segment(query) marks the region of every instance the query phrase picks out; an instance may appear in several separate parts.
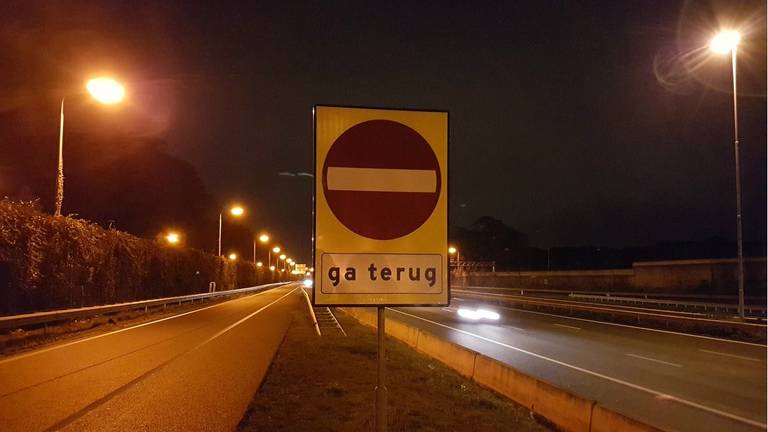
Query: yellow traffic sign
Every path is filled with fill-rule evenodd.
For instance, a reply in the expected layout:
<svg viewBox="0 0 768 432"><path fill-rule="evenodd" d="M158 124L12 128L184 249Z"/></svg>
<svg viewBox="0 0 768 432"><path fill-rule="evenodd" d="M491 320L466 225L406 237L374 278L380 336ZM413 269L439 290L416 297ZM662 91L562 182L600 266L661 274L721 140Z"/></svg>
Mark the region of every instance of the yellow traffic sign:
<svg viewBox="0 0 768 432"><path fill-rule="evenodd" d="M315 134L315 182L314 289L313 302L318 305L448 305L449 299L447 244L448 224L448 113L443 111L424 111L322 106L314 108Z"/></svg>

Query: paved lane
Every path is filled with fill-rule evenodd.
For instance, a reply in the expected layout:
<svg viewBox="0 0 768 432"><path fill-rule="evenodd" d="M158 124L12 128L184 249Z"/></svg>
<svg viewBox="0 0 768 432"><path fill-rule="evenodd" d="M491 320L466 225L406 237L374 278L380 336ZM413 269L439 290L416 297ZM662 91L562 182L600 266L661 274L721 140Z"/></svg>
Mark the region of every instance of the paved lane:
<svg viewBox="0 0 768 432"><path fill-rule="evenodd" d="M399 308L388 314L390 318L401 320L509 364L525 372L569 390L581 396L598 401L612 409L664 429L687 431L721 430L736 431L764 430L766 419L766 346L626 326L487 305L502 315L498 322L471 322L458 317L455 308L463 306L474 307L483 303L454 297L451 308Z"/></svg>
<svg viewBox="0 0 768 432"><path fill-rule="evenodd" d="M0 431L83 430L232 430L240 419L265 373L290 321L290 309L299 305L299 294L294 284L113 332L49 347L0 360Z"/></svg>

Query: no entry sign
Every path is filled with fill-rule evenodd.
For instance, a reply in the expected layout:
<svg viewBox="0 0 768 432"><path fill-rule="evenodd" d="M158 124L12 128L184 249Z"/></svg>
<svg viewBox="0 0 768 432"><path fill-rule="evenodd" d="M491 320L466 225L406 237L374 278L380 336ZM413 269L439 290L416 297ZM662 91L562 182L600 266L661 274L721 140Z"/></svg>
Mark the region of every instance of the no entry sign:
<svg viewBox="0 0 768 432"><path fill-rule="evenodd" d="M341 223L355 233L368 238L380 240L389 240L404 236L419 228L432 213L439 199L441 186L440 167L436 156L430 145L418 132L399 122L378 119L362 122L348 129L334 141L325 159L322 174L323 193L331 210Z"/></svg>
<svg viewBox="0 0 768 432"><path fill-rule="evenodd" d="M315 106L315 227L314 246L315 286L313 299L315 304L378 305L448 305L447 230L447 158L448 112L419 111Z"/></svg>

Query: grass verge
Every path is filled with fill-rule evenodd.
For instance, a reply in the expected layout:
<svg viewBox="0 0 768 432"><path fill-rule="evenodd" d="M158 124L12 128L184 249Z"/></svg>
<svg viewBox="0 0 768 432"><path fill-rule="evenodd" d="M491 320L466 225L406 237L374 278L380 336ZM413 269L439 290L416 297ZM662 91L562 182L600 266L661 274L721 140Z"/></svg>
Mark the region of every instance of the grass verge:
<svg viewBox="0 0 768 432"><path fill-rule="evenodd" d="M374 429L374 389L376 378L376 333L340 312L336 315L349 336L330 331L318 338L306 314L296 312L292 323L266 377L239 426L238 431L369 431ZM387 384L389 392L388 425L390 431L543 431L548 429L532 418L528 410L479 386L438 362L415 351L402 343L387 336L386 343L387 365Z"/></svg>

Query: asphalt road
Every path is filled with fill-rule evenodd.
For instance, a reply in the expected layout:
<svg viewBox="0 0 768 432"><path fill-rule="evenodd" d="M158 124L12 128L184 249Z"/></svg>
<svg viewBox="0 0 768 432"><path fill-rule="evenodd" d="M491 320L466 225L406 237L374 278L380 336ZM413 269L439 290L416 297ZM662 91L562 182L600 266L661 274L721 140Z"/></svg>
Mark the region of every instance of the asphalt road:
<svg viewBox="0 0 768 432"><path fill-rule="evenodd" d="M143 430L162 431L231 431L236 427L265 374L290 322L290 310L302 301L296 283L112 332L51 346L0 360L0 430L4 432L59 430L84 431L88 430L109 431Z"/></svg>
<svg viewBox="0 0 768 432"><path fill-rule="evenodd" d="M458 307L477 307L481 301L453 297L451 308L400 308L388 310L387 317L400 320L511 365L517 369L589 399L595 400L614 410L665 430L684 431L753 431L766 429L766 347L761 345L647 329L506 308L492 304L486 307L502 315L498 321L470 321L457 316Z"/></svg>

